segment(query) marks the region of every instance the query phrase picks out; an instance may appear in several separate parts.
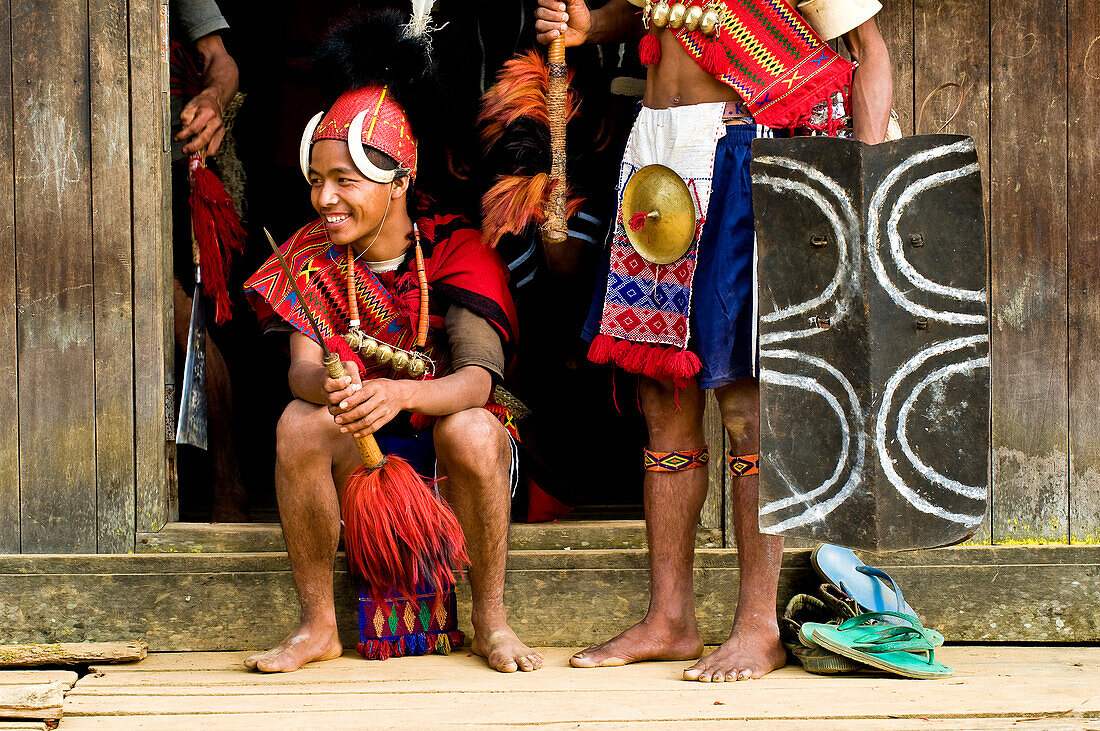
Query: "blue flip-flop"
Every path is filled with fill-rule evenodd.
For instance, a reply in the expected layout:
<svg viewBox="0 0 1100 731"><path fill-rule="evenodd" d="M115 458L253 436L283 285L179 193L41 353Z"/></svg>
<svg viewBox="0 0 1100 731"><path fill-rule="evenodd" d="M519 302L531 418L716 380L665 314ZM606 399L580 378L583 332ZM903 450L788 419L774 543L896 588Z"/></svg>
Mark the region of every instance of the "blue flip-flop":
<svg viewBox="0 0 1100 731"><path fill-rule="evenodd" d="M822 544L811 553L811 563L819 575L839 588L856 602L864 612L894 612L916 616L916 612L906 603L896 582L884 571L864 564L852 550L831 544Z"/></svg>

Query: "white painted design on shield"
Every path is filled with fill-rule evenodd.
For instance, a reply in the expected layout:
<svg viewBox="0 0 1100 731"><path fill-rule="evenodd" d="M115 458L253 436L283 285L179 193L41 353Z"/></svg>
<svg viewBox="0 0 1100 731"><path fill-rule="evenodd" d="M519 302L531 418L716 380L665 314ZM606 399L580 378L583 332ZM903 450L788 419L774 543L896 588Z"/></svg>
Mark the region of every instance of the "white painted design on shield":
<svg viewBox="0 0 1100 731"><path fill-rule="evenodd" d="M765 175L753 175L754 184L766 185L778 190L789 191L808 199L821 210L828 220L838 243L838 254L836 270L832 279L826 288L817 296L803 302L786 307L761 317L762 322L775 322L805 313L831 300L848 272L848 239L836 210L817 190L803 183Z"/></svg>
<svg viewBox="0 0 1100 731"><path fill-rule="evenodd" d="M929 280L919 273L905 257L902 240L898 230L900 220L906 209L918 195L946 183L980 173L980 166L976 162L958 169L941 172L918 180L911 184L903 191L894 204L887 225L887 230L891 245L890 249L893 260L903 275L915 286L925 291L946 297L984 303L986 299L985 289L973 290L952 287Z"/></svg>
<svg viewBox="0 0 1100 731"><path fill-rule="evenodd" d="M985 514L974 515L954 513L930 502L904 483L894 466L886 447L887 422L896 392L904 379L913 373L930 358L956 351L982 343L988 343L988 335L982 334L939 343L919 352L894 373L888 381L883 394L875 425L875 446L883 472L889 482L902 497L917 509L949 521L962 524L968 527L975 527L981 523Z"/></svg>
<svg viewBox="0 0 1100 731"><path fill-rule="evenodd" d="M840 371L823 359L793 350L774 350L762 353L761 357L792 360L823 370L832 376L844 389L852 415L851 421L834 395L826 389L814 378L764 371L760 374L763 381L813 392L823 396L839 417L842 431L842 446L840 459L832 476L817 488L800 494L786 477L783 478L793 495L767 504L760 509L760 515L766 515L800 503L808 503L835 486L848 460L852 431L856 433L856 445L853 465L847 481L835 495L821 502L807 505L805 512L763 529L769 533L776 533L823 519L847 499L862 482L867 444L867 437L863 427L864 415L858 397L849 381Z"/></svg>
<svg viewBox="0 0 1100 731"><path fill-rule="evenodd" d="M889 191L905 173L914 167L952 154L974 151L973 141L969 139L916 153L894 168L885 178L876 190L868 210L867 235L867 247L869 259L877 279L882 287L896 304L912 314L934 320L948 322L954 324L981 324L986 322L985 315L938 311L923 306L911 300L890 280L878 252L881 213Z"/></svg>
<svg viewBox="0 0 1100 731"><path fill-rule="evenodd" d="M916 401L925 389L934 382L945 380L954 375L971 375L976 369L989 368L991 359L987 356L950 364L939 368L923 379L904 401L899 411L896 435L903 452L913 467L927 480L955 493L974 500L986 500L988 495L988 485L969 486L948 478L927 465L918 457L908 441L907 428L911 411Z"/></svg>

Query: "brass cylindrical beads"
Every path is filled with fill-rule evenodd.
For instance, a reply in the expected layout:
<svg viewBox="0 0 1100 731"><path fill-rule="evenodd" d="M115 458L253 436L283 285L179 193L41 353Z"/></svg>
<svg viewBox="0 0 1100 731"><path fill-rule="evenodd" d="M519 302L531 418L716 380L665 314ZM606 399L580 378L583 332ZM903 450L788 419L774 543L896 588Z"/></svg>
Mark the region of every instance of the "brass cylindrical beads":
<svg viewBox="0 0 1100 731"><path fill-rule="evenodd" d="M698 27L703 14L703 9L699 6L693 6L686 11L684 26L688 31L695 31Z"/></svg>
<svg viewBox="0 0 1100 731"><path fill-rule="evenodd" d="M673 30L677 30L683 26L687 8L683 3L677 1L670 9L667 23L667 27Z"/></svg>
<svg viewBox="0 0 1100 731"><path fill-rule="evenodd" d="M661 28L667 24L669 17L670 9L666 0L662 0L653 8L650 20L652 25L656 27Z"/></svg>
<svg viewBox="0 0 1100 731"><path fill-rule="evenodd" d="M706 10L702 15L699 22L699 30L706 36L712 36L716 31L719 17L717 11L712 7Z"/></svg>

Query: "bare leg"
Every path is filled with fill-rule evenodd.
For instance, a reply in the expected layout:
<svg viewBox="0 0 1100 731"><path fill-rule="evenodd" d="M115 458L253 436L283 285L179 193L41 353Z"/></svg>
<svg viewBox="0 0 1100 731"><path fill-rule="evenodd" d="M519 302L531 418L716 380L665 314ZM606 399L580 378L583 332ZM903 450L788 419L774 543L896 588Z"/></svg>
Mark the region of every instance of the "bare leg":
<svg viewBox="0 0 1100 731"><path fill-rule="evenodd" d="M644 496L651 577L651 599L645 619L609 641L589 648L573 656L570 662L575 667L611 666L646 660L679 660L699 657L703 648L694 613L693 564L696 524L707 492L707 471L701 468L677 473L645 473ZM640 386L641 403L649 434L649 447L657 452L699 448L705 444L702 429L704 393L693 386L680 391L677 409L675 389L669 384L642 378Z"/></svg>
<svg viewBox="0 0 1100 731"><path fill-rule="evenodd" d="M232 436L232 393L228 370L220 350L208 335L206 342L206 382L209 438L208 447L214 474L214 491L211 519L218 522L246 522L250 520L247 510L247 496L243 486ZM177 346L182 353L186 353L190 326L192 299L184 290L178 278L174 278L174 333Z"/></svg>
<svg viewBox="0 0 1100 731"><path fill-rule="evenodd" d="M472 644L473 653L486 658L491 667L501 672L529 671L541 668L543 657L521 642L507 623L504 602L504 584L508 545L508 529L510 513L509 471L511 463L511 449L506 430L487 410L476 408L441 418L435 426L434 437L441 475L446 477L441 486L463 528L471 561L469 576L473 597L472 620L475 635Z"/></svg>
<svg viewBox="0 0 1100 731"><path fill-rule="evenodd" d="M685 679L707 682L718 682L759 678L786 664L786 652L780 641L776 613L777 588L783 552L783 538L760 533L758 526L758 475L733 478L734 527L740 565L740 583L734 624L728 640L715 651L683 672ZM759 392L755 379L743 379L720 389L716 393L733 454L739 455L757 453L759 448Z"/></svg>
<svg viewBox="0 0 1100 731"><path fill-rule="evenodd" d="M336 485L342 485L357 463L355 443L340 432L325 408L296 399L288 405L278 424L275 481L283 532L292 568L300 605L300 625L272 650L248 657L244 665L265 672L290 672L311 661L331 659L340 656L342 648L338 637L333 595L334 563L340 532L340 511Z"/></svg>

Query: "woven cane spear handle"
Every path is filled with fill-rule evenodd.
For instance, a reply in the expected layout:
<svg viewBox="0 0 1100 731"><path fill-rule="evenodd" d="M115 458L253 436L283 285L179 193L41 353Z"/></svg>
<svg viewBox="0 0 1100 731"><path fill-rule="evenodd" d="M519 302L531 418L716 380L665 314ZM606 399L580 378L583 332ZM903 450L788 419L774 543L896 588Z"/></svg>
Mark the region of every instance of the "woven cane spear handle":
<svg viewBox="0 0 1100 731"><path fill-rule="evenodd" d="M356 437L355 442L360 454L362 462L369 468L379 467L385 459L373 435L368 435L364 437ZM347 375L342 362L337 354L329 354L323 361L331 379L337 380Z"/></svg>
<svg viewBox="0 0 1100 731"><path fill-rule="evenodd" d="M548 51L549 71L547 102L552 156L550 177L555 183L545 209L545 221L541 231L543 241L547 243L562 243L567 237L566 204L566 104L568 91L564 39L559 36L550 43Z"/></svg>

